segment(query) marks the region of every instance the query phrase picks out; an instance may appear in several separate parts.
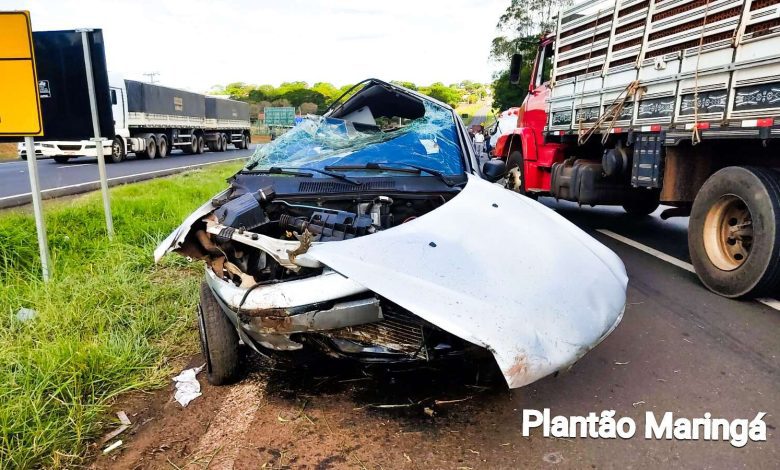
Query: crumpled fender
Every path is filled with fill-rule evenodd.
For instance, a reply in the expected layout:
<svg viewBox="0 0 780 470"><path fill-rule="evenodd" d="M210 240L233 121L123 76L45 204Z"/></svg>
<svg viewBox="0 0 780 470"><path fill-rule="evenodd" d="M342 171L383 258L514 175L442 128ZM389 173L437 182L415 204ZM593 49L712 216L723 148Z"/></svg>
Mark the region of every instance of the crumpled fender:
<svg viewBox="0 0 780 470"><path fill-rule="evenodd" d="M613 252L553 211L536 202L470 175L463 191L441 207L402 225L365 237L313 246L308 254L334 270L450 333L492 352L509 386L513 388L523 386L570 365L596 345L618 325L625 307L627 276L623 264Z"/></svg>

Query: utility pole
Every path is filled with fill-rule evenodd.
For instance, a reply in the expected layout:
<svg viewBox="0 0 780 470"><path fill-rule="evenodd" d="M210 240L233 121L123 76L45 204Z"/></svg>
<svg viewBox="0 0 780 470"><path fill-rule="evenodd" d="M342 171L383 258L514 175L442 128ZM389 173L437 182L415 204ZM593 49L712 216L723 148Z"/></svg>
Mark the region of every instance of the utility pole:
<svg viewBox="0 0 780 470"><path fill-rule="evenodd" d="M159 72L150 72L148 73L143 73L144 76L148 76L149 78L149 83L153 84L157 82L158 81L154 78L159 75Z"/></svg>

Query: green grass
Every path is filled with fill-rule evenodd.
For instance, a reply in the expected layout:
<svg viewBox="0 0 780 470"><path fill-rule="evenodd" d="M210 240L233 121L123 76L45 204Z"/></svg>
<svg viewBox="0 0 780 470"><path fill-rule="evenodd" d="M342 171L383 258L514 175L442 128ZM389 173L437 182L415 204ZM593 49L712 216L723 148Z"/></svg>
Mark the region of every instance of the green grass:
<svg viewBox="0 0 780 470"><path fill-rule="evenodd" d="M463 104L459 106L455 109L456 113L460 116L466 126L469 126L474 115L484 106L484 102L478 102L471 104ZM466 115L466 117L463 116Z"/></svg>
<svg viewBox="0 0 780 470"><path fill-rule="evenodd" d="M0 211L0 468L67 467L79 464L90 440L105 432L107 406L122 392L158 387L167 382L177 361L170 360L196 350L196 336L193 332L198 280L202 274L202 265L175 255L167 256L159 266L153 263L152 252L159 242L194 209L226 185L225 179L239 168L237 164L227 164L142 183L112 188L111 195L116 236L113 242L107 240L99 192L67 201L44 201L54 276L48 284L41 283L35 227L32 215L21 211ZM20 307L34 308L38 315L25 323L15 317Z"/></svg>

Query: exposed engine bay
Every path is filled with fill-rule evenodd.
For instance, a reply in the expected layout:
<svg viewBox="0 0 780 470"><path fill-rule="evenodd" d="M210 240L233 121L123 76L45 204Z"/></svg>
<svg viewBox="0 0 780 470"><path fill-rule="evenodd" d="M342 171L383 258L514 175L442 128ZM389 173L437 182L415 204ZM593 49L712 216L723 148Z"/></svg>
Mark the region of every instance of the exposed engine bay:
<svg viewBox="0 0 780 470"><path fill-rule="evenodd" d="M363 362L428 360L446 355L459 354L470 344L425 321L394 303L358 286L307 256L308 250L314 245L368 236L409 222L445 204L454 194L424 194L358 195L324 198L279 197L271 184L254 192L215 198L211 203L216 209L195 224L181 251L205 260L209 268L208 279L227 302L222 307L231 312L249 337L244 340L272 350L297 350L308 344L332 356L353 356ZM281 282L288 289L296 284L310 293L296 296L294 287L280 303L275 297ZM322 284L323 279L336 281Z"/></svg>

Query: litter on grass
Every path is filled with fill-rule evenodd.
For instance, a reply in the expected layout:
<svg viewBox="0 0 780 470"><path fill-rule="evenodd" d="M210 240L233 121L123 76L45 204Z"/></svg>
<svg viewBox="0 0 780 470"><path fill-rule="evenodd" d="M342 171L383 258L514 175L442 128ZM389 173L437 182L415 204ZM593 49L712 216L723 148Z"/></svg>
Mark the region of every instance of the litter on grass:
<svg viewBox="0 0 780 470"><path fill-rule="evenodd" d="M175 383L176 391L174 395L174 399L181 404L182 407L186 407L190 402L201 395L201 388L196 376L205 366L205 364L201 366L184 370L177 376L172 379Z"/></svg>

